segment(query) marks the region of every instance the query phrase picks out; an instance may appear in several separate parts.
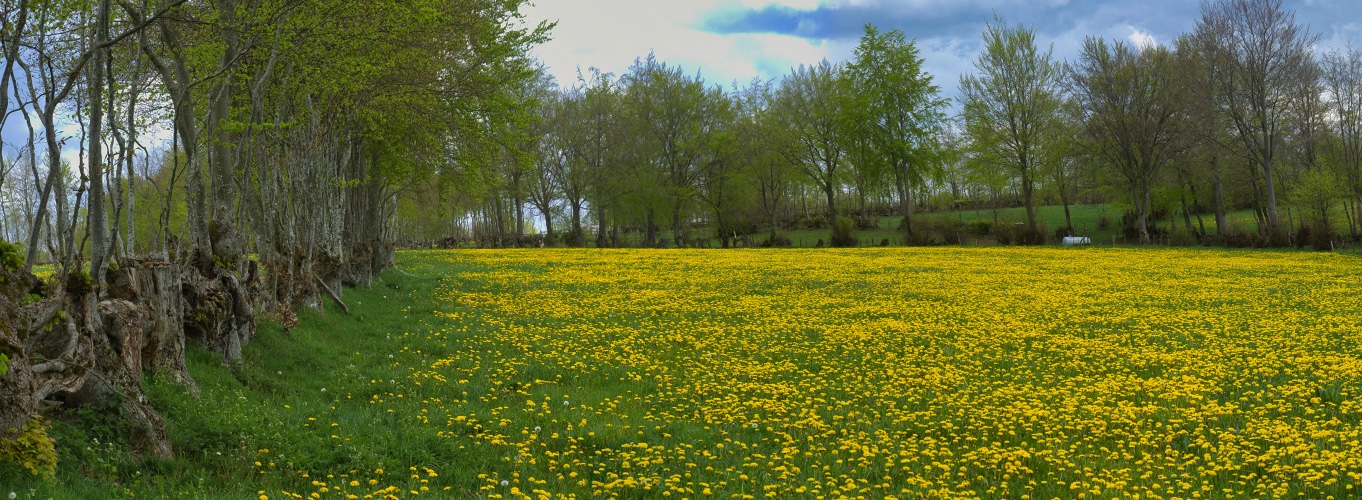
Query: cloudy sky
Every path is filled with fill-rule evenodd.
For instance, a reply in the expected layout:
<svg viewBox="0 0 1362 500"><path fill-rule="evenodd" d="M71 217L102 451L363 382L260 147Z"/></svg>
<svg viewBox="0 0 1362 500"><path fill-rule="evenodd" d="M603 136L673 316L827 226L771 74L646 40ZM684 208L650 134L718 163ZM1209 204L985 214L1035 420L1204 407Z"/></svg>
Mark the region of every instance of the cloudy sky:
<svg viewBox="0 0 1362 500"><path fill-rule="evenodd" d="M1199 15L1198 0L629 0L534 0L538 3L524 11L532 21L558 21L552 40L536 51L562 85L576 80L577 68L596 67L619 75L637 58L653 50L659 59L702 74L708 83L745 83L755 77L778 78L800 63L846 60L867 22L884 30L898 29L917 41L928 71L947 95L954 97L960 75L972 70L984 24L996 14L1009 23L1034 26L1042 43L1052 43L1057 59L1073 58L1086 35L1140 42L1168 43L1179 34L1192 30ZM1297 19L1320 35L1323 47L1362 41L1362 4L1359 0L1284 0L1284 6L1297 12Z"/></svg>
<svg viewBox="0 0 1362 500"><path fill-rule="evenodd" d="M536 49L536 56L546 63L561 85L574 83L578 68L596 67L615 74L623 73L634 60L653 50L660 59L700 74L711 84L747 83L754 78L780 78L795 65L848 58L866 22L884 29L898 29L917 41L927 69L948 97L955 97L960 75L971 70L985 22L997 15L1006 21L1035 27L1042 42L1052 43L1057 59L1072 58L1086 35L1146 43L1167 43L1179 34L1192 30L1199 15L1199 0L582 0L531 0L537 3L524 11L530 21L558 21L550 42ZM1362 0L1283 0L1287 8L1295 10L1298 20L1320 35L1321 47L1340 47L1349 42L1362 47ZM0 154L12 158L25 138L21 119L16 116L0 134L6 143ZM76 125L67 123L63 135L76 135Z"/></svg>

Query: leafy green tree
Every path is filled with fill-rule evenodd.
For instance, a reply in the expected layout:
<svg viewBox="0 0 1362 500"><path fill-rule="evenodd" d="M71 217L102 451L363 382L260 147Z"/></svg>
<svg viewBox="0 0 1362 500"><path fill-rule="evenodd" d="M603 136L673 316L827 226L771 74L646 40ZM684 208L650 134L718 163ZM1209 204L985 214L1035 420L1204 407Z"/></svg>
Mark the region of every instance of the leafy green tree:
<svg viewBox="0 0 1362 500"><path fill-rule="evenodd" d="M1227 165L1233 156L1242 155L1233 149L1234 141L1229 135L1231 126L1226 115L1219 105L1221 97L1215 83L1221 78L1226 65L1216 45L1217 41L1203 33L1182 35L1177 39L1175 52L1184 92L1184 106L1191 120L1185 131L1190 135L1185 162L1188 175L1209 179L1213 196L1217 237L1224 238L1228 229L1228 202L1226 194Z"/></svg>
<svg viewBox="0 0 1362 500"><path fill-rule="evenodd" d="M593 68L585 75L579 75L578 83L566 91L562 99L560 113L554 131L554 141L563 154L562 161L555 164L553 176L569 212L571 223L571 232L567 242L573 246L584 246L585 238L582 221L590 199L599 226L604 227L607 211L616 209L615 205L622 193L624 183L619 171L629 146L619 111L622 101L620 85L612 75L602 73Z"/></svg>
<svg viewBox="0 0 1362 500"><path fill-rule="evenodd" d="M750 202L750 193L744 189L753 151L752 142L762 140L755 135L751 122L739 118L751 112L743 108L748 104L735 95L715 86L706 92L702 125L707 136L699 163L699 172L697 176L697 195L713 217L713 228L723 247L730 247L735 231L735 224L741 212Z"/></svg>
<svg viewBox="0 0 1362 500"><path fill-rule="evenodd" d="M940 90L923 68L923 62L915 43L906 39L903 33L897 30L881 32L868 23L858 45L853 51L854 60L844 68L850 85L856 139L865 141L870 147L871 154L860 155L860 162L879 163L892 174L897 192L900 212L908 221L912 216L912 193L929 179L939 176L941 169L940 133L948 101L940 96Z"/></svg>
<svg viewBox="0 0 1362 500"><path fill-rule="evenodd" d="M1306 220L1314 225L1316 230L1325 231L1331 228L1330 214L1338 201L1348 195L1345 182L1333 170L1326 168L1313 168L1302 173L1290 192L1288 200L1306 214Z"/></svg>
<svg viewBox="0 0 1362 500"><path fill-rule="evenodd" d="M782 153L792 147L793 138L778 112L775 93L771 82L758 79L750 83L739 95L739 129L744 136L742 140L746 154L745 158L750 166L747 177L755 190L757 204L766 217L770 232L767 242L774 245L780 242L780 230L783 212L791 201L795 177L799 175L798 166Z"/></svg>
<svg viewBox="0 0 1362 500"><path fill-rule="evenodd" d="M782 152L790 162L799 165L805 174L826 196L828 223L837 220L836 195L840 187L848 139L848 90L842 67L824 60L815 65L798 67L783 79L777 92L776 107L781 122L790 129L793 140L785 144Z"/></svg>
<svg viewBox="0 0 1362 500"><path fill-rule="evenodd" d="M659 168L665 198L671 211L673 239L679 247L686 242L687 209L697 193L695 184L700 172L702 157L708 148L712 130L705 126L712 115L725 113L725 98L710 96L699 76L687 76L681 68L658 61L650 54L647 58L636 61L625 77L634 127L639 134L649 159L645 163Z"/></svg>
<svg viewBox="0 0 1362 500"><path fill-rule="evenodd" d="M964 75L961 81L964 119L968 133L976 139L976 145L988 145L999 149L988 163L1007 168L1019 182L1029 230L1035 231L1038 227L1033 197L1045 148L1051 146L1046 140L1054 135L1051 130L1055 125L1061 102L1060 65L1052 60L1052 48L1043 52L1038 48L1034 29L1020 26L1012 28L995 18L983 31L984 49L975 63L977 74Z"/></svg>

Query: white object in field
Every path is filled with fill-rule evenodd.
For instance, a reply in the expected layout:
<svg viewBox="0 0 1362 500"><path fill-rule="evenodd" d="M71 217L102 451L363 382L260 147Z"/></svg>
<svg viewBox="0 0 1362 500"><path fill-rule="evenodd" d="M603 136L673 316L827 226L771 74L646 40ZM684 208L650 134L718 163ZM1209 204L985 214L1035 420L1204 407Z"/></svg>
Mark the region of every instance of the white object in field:
<svg viewBox="0 0 1362 500"><path fill-rule="evenodd" d="M1089 237L1077 237L1072 236L1068 237L1064 237L1062 244L1066 246L1072 245L1087 244L1091 244L1091 241Z"/></svg>

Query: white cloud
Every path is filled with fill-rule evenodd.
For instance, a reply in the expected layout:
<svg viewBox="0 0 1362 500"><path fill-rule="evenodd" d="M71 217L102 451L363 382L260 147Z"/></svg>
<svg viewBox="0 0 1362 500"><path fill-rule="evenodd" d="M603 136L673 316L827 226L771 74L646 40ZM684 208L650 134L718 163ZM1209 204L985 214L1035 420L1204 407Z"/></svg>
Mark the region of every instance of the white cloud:
<svg viewBox="0 0 1362 500"><path fill-rule="evenodd" d="M744 84L754 77L773 78L781 76L792 66L834 57L834 49L830 44L791 36L764 34L723 35L705 31L700 27L704 16L719 10L760 8L775 2L758 0L641 1L625 0L544 0L524 10L529 21L556 20L558 24L551 34L552 40L536 48L533 53L546 64L562 86L576 81L577 69L596 67L606 72L621 74L636 58L645 57L651 49L661 61L681 66L688 72L700 71L709 83L727 85L735 80ZM778 3L795 8L817 7L818 0L799 0Z"/></svg>
<svg viewBox="0 0 1362 500"><path fill-rule="evenodd" d="M1149 47L1154 47L1158 45L1154 36L1131 25L1129 28L1131 32L1128 37L1134 47L1142 49Z"/></svg>
<svg viewBox="0 0 1362 500"><path fill-rule="evenodd" d="M574 83L577 68L597 67L606 72L621 74L636 59L653 50L660 60L680 66L692 73L699 71L710 85L745 84L755 77L778 79L787 74L791 67L823 60L843 61L849 58L856 41L853 36L823 39L767 33L718 34L703 28L706 19L776 5L795 10L810 10L823 7L845 8L840 18L826 9L819 15L789 18L805 23L834 23L864 15L885 29L902 28L908 37L917 39L926 70L948 98L957 96L960 75L971 72L980 47L980 31L995 12L1008 22L1037 28L1042 50L1052 48L1055 61L1076 58L1087 36L1126 41L1136 47L1153 46L1193 29L1198 15L1194 4L1180 0L1149 0L1137 3L1113 1L1075 2L1064 0L539 0L541 4L526 10L531 20L559 19L552 41L535 50L562 85ZM1304 0L1287 0L1287 8L1296 9L1301 21L1323 27L1321 45L1336 47L1362 38L1362 25L1346 6L1314 7ZM827 33L830 26L799 25L795 33Z"/></svg>

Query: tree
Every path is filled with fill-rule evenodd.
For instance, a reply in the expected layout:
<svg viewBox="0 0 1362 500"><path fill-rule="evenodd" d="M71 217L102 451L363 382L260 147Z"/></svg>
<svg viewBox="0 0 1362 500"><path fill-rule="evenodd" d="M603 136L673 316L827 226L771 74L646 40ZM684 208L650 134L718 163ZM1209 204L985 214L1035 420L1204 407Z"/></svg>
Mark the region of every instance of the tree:
<svg viewBox="0 0 1362 500"><path fill-rule="evenodd" d="M634 122L655 167L660 167L665 196L671 211L673 239L679 247L687 241L684 214L696 191L695 183L700 171L700 159L708 145L710 131L705 126L707 115L715 111L711 106L720 104L721 100L709 98L701 78L686 76L680 68L657 61L651 53L646 59L636 60L625 77Z"/></svg>
<svg viewBox="0 0 1362 500"><path fill-rule="evenodd" d="M1323 77L1328 97L1329 110L1335 131L1331 136L1337 156L1337 164L1343 175L1350 200L1351 209L1346 211L1351 233L1355 236L1362 232L1362 187L1362 52L1350 45L1344 50L1337 50L1325 53L1323 57Z"/></svg>
<svg viewBox="0 0 1362 500"><path fill-rule="evenodd" d="M1222 76L1225 66L1213 36L1201 33L1180 36L1177 41L1175 52L1184 92L1184 105L1188 118L1187 132L1190 140L1185 162L1191 170L1197 164L1209 170L1203 177L1208 178L1213 192L1217 237L1223 239L1228 232L1227 201L1225 186L1227 174L1225 167L1230 160L1230 155L1238 155L1233 146L1233 140L1229 135L1231 127L1225 114L1219 105L1223 96L1219 95L1215 84Z"/></svg>
<svg viewBox="0 0 1362 500"><path fill-rule="evenodd" d="M193 387L183 359L186 340L195 340L233 364L255 333L257 307L276 307L285 321L294 305L320 306L318 286L346 310L339 284L361 285L392 261L396 206L403 194L434 192L433 206L450 193L430 186L478 188L513 126L526 121L525 100L514 91L532 76L525 52L544 38L548 25L526 26L517 0L380 0L371 2L228 0L209 3L166 0L31 1L5 2L1 29L0 121L22 115L32 131L27 159L32 175L23 203L29 224L27 265L1 269L0 315L20 324L47 324L43 331L0 329L0 339L18 383L0 385L0 433L28 420L45 397L79 392L81 400L114 405L137 426L154 456L171 455L163 426L140 390L143 368ZM146 99L171 105L170 169L141 173L142 183L133 184L132 157L148 153L135 135L138 94L157 87L165 92ZM162 207L161 231L126 231L125 255L118 255L119 210L128 210L130 229L138 219L132 201L139 196ZM42 284L27 274L45 241L59 278ZM130 258L133 248L169 249L158 264ZM63 138L57 126L63 118L80 125L79 136ZM141 364L127 365L126 345L137 346ZM46 168L41 170L34 151L46 142ZM155 70L150 81L140 81L142 60ZM39 299L21 310L17 306L31 289ZM91 249L88 273L78 265L85 247ZM67 166L61 156L73 148L79 163ZM189 235L183 246L174 244L176 233ZM269 270L260 274L252 249ZM187 196L169 196L181 184ZM117 115L126 98L126 116Z"/></svg>
<svg viewBox="0 0 1362 500"><path fill-rule="evenodd" d="M854 59L845 69L850 85L857 139L867 141L871 152L861 160L882 163L893 175L898 196L900 214L905 218L905 226L911 233L912 193L928 179L938 175L941 169L939 136L948 101L940 96L940 89L932 83L932 77L922 69L923 61L914 42L906 40L904 34L896 29L884 34L868 23L858 45L853 51Z"/></svg>
<svg viewBox="0 0 1362 500"><path fill-rule="evenodd" d="M1202 16L1196 27L1197 36L1210 40L1223 69L1213 83L1221 98L1219 105L1232 124L1243 149L1259 170L1266 189L1266 212L1269 234L1279 235L1281 230L1277 207L1277 164L1295 91L1302 76L1316 74L1308 69L1313 63L1311 48L1319 38L1296 23L1294 13L1282 9L1280 0L1217 0L1202 4Z"/></svg>
<svg viewBox="0 0 1362 500"><path fill-rule="evenodd" d="M554 139L564 155L563 161L557 164L554 176L570 212L572 231L568 243L573 246L583 246L585 242L582 221L588 197L593 198L598 222L604 218L604 212L619 193L619 179L614 171L626 148L617 111L622 100L618 84L611 75L602 73L593 68L589 73L589 77L580 75L578 83L567 92L563 99Z"/></svg>
<svg viewBox="0 0 1362 500"><path fill-rule="evenodd" d="M1052 60L1052 48L1041 53L1036 42L1034 29L1020 26L1012 29L996 18L983 32L984 50L974 65L978 73L962 76L961 85L964 116L967 132L982 143L1000 148L996 162L1010 170L1020 183L1029 228L1034 234L1038 227L1033 198L1040 163L1060 106L1060 65Z"/></svg>
<svg viewBox="0 0 1362 500"><path fill-rule="evenodd" d="M1093 158L1080 139L1082 126L1081 119L1081 108L1076 104L1074 99L1068 99L1063 104L1055 126L1050 128L1053 135L1045 140L1054 146L1046 149L1047 157L1042 163L1042 172L1047 182L1059 197L1065 216L1064 230L1073 236L1074 226L1070 209L1075 193L1077 180L1084 167L1084 161Z"/></svg>
<svg viewBox="0 0 1362 500"><path fill-rule="evenodd" d="M538 104L538 112L535 122L535 131L529 136L532 142L531 161L527 190L529 201L545 220L545 244L554 245L557 240L553 222L556 210L555 201L561 196L556 177L566 159L563 151L554 140L557 128L562 126L561 121L563 101L552 76L543 71L541 66L533 88Z"/></svg>
<svg viewBox="0 0 1362 500"><path fill-rule="evenodd" d="M1087 136L1094 142L1093 149L1104 162L1116 168L1126 181L1136 213L1135 225L1142 243L1150 242L1149 216L1152 211L1152 195L1156 176L1161 168L1168 164L1181 146L1178 139L1182 136L1180 86L1174 75L1175 68L1171 54L1163 47L1147 47L1137 50L1119 41L1109 45L1101 38L1089 37L1085 42L1078 61L1068 70L1072 94L1082 109Z"/></svg>
<svg viewBox="0 0 1362 500"><path fill-rule="evenodd" d="M741 123L740 130L749 135L745 143L750 167L748 178L755 188L758 205L766 217L770 232L767 243L775 247L780 241L781 212L789 202L797 166L781 153L792 148L792 137L776 109L775 97L771 82L762 80L754 80L739 95L741 113L739 119Z"/></svg>
<svg viewBox="0 0 1362 500"><path fill-rule="evenodd" d="M847 140L846 105L848 90L845 80L841 77L842 67L824 60L817 65L807 66L801 65L784 78L777 92L776 104L781 122L790 128L793 139L782 152L790 162L799 165L807 177L823 191L827 205L826 210L829 223L836 222L836 194L839 188Z"/></svg>

